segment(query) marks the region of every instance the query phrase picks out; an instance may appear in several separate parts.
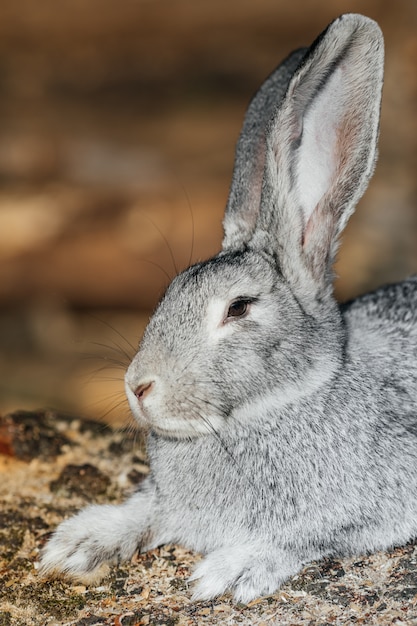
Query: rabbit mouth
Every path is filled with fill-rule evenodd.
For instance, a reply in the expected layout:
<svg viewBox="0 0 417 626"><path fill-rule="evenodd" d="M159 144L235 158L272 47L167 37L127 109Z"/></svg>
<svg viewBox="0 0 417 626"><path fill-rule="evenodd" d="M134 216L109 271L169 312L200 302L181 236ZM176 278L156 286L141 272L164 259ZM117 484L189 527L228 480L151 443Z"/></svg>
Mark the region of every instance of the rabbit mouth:
<svg viewBox="0 0 417 626"><path fill-rule="evenodd" d="M213 418L209 420L191 419L166 418L163 420L159 420L151 424L151 429L157 434L164 437L176 439L189 439L203 436L207 436L218 431L219 425L220 419L214 420Z"/></svg>
<svg viewBox="0 0 417 626"><path fill-rule="evenodd" d="M219 415L195 415L188 417L184 415L179 417L175 417L167 415L160 415L156 418L152 418L148 413L147 417L150 428L158 434L166 437L178 439L193 439L196 437L202 437L217 434L224 424L224 418Z"/></svg>
<svg viewBox="0 0 417 626"><path fill-rule="evenodd" d="M177 397L173 394L167 394L160 390L164 387L158 376L154 376L152 382L147 379L147 383L135 384L126 377L125 384L126 395L134 418L141 427L152 430L159 435L174 438L192 438L217 433L225 423L226 416L224 410L216 404L203 398L199 398L187 391L186 397Z"/></svg>

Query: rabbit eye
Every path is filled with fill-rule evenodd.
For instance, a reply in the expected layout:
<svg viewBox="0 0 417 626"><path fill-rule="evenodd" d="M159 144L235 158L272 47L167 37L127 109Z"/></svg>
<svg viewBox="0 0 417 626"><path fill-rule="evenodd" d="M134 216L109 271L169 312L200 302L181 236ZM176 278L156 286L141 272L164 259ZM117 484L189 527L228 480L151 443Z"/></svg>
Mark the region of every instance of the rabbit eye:
<svg viewBox="0 0 417 626"><path fill-rule="evenodd" d="M241 318L245 316L248 310L249 305L251 302L251 300L245 299L240 299L233 302L229 307L226 319L233 318Z"/></svg>

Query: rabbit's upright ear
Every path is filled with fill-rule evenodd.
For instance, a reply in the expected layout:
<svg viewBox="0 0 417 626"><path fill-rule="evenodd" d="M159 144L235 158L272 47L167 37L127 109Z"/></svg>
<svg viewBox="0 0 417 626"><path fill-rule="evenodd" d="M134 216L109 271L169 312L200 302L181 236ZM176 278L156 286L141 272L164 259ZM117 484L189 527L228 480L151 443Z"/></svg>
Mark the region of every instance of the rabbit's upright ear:
<svg viewBox="0 0 417 626"><path fill-rule="evenodd" d="M257 212L255 227L245 242L252 247L267 249L276 256L284 277L319 299L331 290L331 269L336 251L338 237L367 185L375 164L383 74L383 38L378 25L370 19L359 15L349 14L336 19L313 44L292 77L287 90L267 130L264 173L260 208Z"/></svg>
<svg viewBox="0 0 417 626"><path fill-rule="evenodd" d="M265 163L266 145L266 133L270 120L286 92L289 82L305 53L307 49L301 49L294 52L282 62L266 80L251 100L246 113L242 129L236 147L233 176L223 224L224 228L223 249L239 248L249 240L253 233L260 207L262 183Z"/></svg>

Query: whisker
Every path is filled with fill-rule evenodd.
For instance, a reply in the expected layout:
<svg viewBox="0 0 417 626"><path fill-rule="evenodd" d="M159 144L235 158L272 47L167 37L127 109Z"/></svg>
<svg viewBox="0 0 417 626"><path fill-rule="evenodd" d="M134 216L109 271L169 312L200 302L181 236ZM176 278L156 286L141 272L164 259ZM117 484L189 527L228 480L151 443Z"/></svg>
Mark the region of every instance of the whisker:
<svg viewBox="0 0 417 626"><path fill-rule="evenodd" d="M107 364L102 366L109 368L113 367L116 369L121 369L125 370L130 363L125 360L117 359L108 355L103 355L98 353L94 353L86 354L80 354L80 359L87 361L96 361Z"/></svg>
<svg viewBox="0 0 417 626"><path fill-rule="evenodd" d="M175 170L171 170L171 172L174 177L184 196L186 200L191 220L191 245L189 257L188 262L188 266L192 265L191 264L194 251L195 229L195 224L194 215L192 210L192 206L189 195L186 188L182 182L178 174Z"/></svg>
<svg viewBox="0 0 417 626"><path fill-rule="evenodd" d="M138 446L138 441L142 452L146 453L146 449L144 445L145 441L146 432L144 429L140 428L136 421L130 412L124 416L125 424L119 426L114 429L118 434L124 435L133 436L133 446ZM143 461L146 463L146 459Z"/></svg>
<svg viewBox="0 0 417 626"><path fill-rule="evenodd" d="M80 354L79 358L85 361L89 360L90 361L103 361L107 363L107 365L103 365L103 369L110 369L112 368L117 369L121 369L125 370L127 366L126 363L108 356L95 353L88 354L84 353L85 354Z"/></svg>
<svg viewBox="0 0 417 626"><path fill-rule="evenodd" d="M113 343L114 345L105 344L100 342L90 342L92 346L93 345L110 350L117 353L126 358L129 364L132 359L132 355L131 355L124 350L121 346L114 342Z"/></svg>
<svg viewBox="0 0 417 626"><path fill-rule="evenodd" d="M85 357L84 360L99 361L101 362L97 366L94 371L97 372L102 372L110 370L115 370L123 372L122 378L126 369L126 364L116 360L117 359L111 359L106 357L102 357L96 354L94 355Z"/></svg>
<svg viewBox="0 0 417 626"><path fill-rule="evenodd" d="M104 401L110 399L114 397L120 397L125 401L127 402L127 399L125 394L123 390L114 390L107 395L102 397L103 402Z"/></svg>
<svg viewBox="0 0 417 626"><path fill-rule="evenodd" d="M188 399L188 402L196 406L200 406L195 403L195 400L200 401L198 402L204 403L205 406L216 409L216 411L221 413L222 412L220 407L215 402L211 401L206 398L198 396L199 395L194 394L193 397Z"/></svg>
<svg viewBox="0 0 417 626"><path fill-rule="evenodd" d="M167 249L168 249L172 264L173 264L175 275L179 273L173 252L168 240L162 231L156 224L148 215L144 213L144 217L152 224L155 229L159 234L163 240L165 244ZM172 280L172 278L169 279Z"/></svg>
<svg viewBox="0 0 417 626"><path fill-rule="evenodd" d="M124 385L124 375L125 367L119 365L109 364L94 368L92 372L82 374L84 381L84 385L90 385L94 383L100 384L103 381L114 382L118 382ZM107 373L107 376L103 375L103 371ZM122 373L116 375L121 369ZM111 372L115 372L113 375L110 375Z"/></svg>
<svg viewBox="0 0 417 626"><path fill-rule="evenodd" d="M127 398L126 398L124 393L120 391L115 391L105 395L104 395L100 398L90 402L89 405L91 407L96 407L107 401L112 400L117 398L121 398L120 402L126 402L127 404Z"/></svg>
<svg viewBox="0 0 417 626"><path fill-rule="evenodd" d="M246 480L252 490L254 490L254 486L253 483L239 463L224 441L221 436L212 425L208 419L199 412L199 416L208 428L209 432L216 438L222 448L226 453L233 463L236 469L238 470L238 474Z"/></svg>
<svg viewBox="0 0 417 626"><path fill-rule="evenodd" d="M117 382L122 383L124 382L124 378L123 377L119 377L113 376L115 377L109 376L100 376L98 380L97 378L97 383L106 382ZM90 377L90 382L94 382L91 379ZM103 371L104 371L104 369L100 370Z"/></svg>
<svg viewBox="0 0 417 626"><path fill-rule="evenodd" d="M228 447L221 435L214 427L208 418L203 414L199 405L194 399L189 399L188 401L191 406L195 408L197 417L200 418L205 425L209 434L213 435L228 456L232 461L240 476L246 480L254 494L255 494L253 482L246 473L244 469L240 464ZM212 402L207 399L196 396L196 399L205 404L216 409L220 412L222 411Z"/></svg>
<svg viewBox="0 0 417 626"><path fill-rule="evenodd" d="M159 269L164 274L169 284L172 280L172 278L164 268L159 264L151 260L147 259L140 259L140 262L151 264L153 266Z"/></svg>
<svg viewBox="0 0 417 626"><path fill-rule="evenodd" d="M97 321L104 325L112 331L117 335L126 343L128 347L132 350L133 354L136 353L137 349L119 330L107 321L91 313L90 312L90 317L91 317Z"/></svg>
<svg viewBox="0 0 417 626"><path fill-rule="evenodd" d="M108 410L101 414L101 417L104 418L106 417L115 410L119 407L127 403L127 399L123 399L119 401L114 403L110 406Z"/></svg>
<svg viewBox="0 0 417 626"><path fill-rule="evenodd" d="M190 198L187 191L185 187L179 178L177 180L179 184L186 199L187 204L191 220L191 244L189 257L188 262L188 266L192 265L191 264L194 251L195 227L194 215L192 209Z"/></svg>

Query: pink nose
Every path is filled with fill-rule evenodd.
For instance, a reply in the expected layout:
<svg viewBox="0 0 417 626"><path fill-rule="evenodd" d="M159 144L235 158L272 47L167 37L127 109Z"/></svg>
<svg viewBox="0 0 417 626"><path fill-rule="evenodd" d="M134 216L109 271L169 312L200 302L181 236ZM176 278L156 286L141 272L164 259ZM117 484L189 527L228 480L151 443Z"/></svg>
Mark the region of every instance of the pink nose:
<svg viewBox="0 0 417 626"><path fill-rule="evenodd" d="M138 386L135 391L134 393L138 400L141 401L151 392L153 387L154 383L153 381L149 381L151 382L144 383Z"/></svg>

